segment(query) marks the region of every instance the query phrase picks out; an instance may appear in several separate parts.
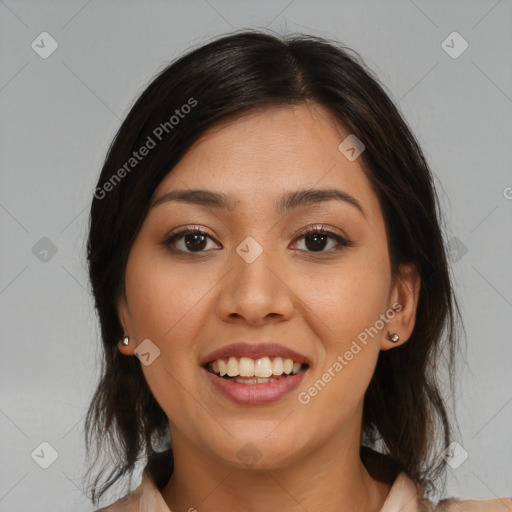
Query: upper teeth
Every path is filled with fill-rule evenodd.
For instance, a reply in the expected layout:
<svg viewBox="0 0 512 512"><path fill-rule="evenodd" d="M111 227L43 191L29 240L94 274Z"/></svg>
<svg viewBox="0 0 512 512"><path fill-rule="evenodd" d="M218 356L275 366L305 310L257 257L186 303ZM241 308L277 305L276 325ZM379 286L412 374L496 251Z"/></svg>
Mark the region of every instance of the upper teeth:
<svg viewBox="0 0 512 512"><path fill-rule="evenodd" d="M237 358L232 356L228 359L227 363L222 359L218 359L209 364L209 368L222 376L227 375L231 377L241 376L242 377L269 377L273 375L289 374L291 373L296 374L301 370L302 364L299 362L294 362L291 358L284 359L280 357L276 357L272 360L268 357L264 357L256 360L246 357Z"/></svg>

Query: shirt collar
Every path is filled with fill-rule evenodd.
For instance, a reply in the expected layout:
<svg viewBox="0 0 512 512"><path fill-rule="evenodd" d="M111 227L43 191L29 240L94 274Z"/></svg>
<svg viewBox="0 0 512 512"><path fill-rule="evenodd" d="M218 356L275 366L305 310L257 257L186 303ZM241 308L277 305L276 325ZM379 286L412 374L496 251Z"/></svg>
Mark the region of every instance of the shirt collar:
<svg viewBox="0 0 512 512"><path fill-rule="evenodd" d="M426 503L424 499L421 498L420 491L420 486L418 485L403 472L400 472L396 478L386 499L380 512L422 512L427 510L425 507Z"/></svg>
<svg viewBox="0 0 512 512"><path fill-rule="evenodd" d="M380 512L422 512L427 509L420 505L425 502L419 497L419 487L402 471L396 478L386 499ZM142 476L142 481L138 488L133 492L133 507L129 508L129 512L172 512L168 507L150 475L145 471Z"/></svg>

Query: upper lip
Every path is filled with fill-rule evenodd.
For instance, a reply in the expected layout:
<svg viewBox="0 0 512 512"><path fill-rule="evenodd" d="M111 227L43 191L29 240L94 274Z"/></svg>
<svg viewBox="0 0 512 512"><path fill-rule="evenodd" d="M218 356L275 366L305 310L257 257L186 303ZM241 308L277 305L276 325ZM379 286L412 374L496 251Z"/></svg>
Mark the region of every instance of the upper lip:
<svg viewBox="0 0 512 512"><path fill-rule="evenodd" d="M267 356L272 357L279 357L292 359L295 362L299 362L303 364L310 364L309 358L291 349L279 344L271 342L269 343L258 343L238 342L217 349L210 353L202 359L201 364L205 365L218 359L228 358L232 356L237 358L246 357L257 359Z"/></svg>

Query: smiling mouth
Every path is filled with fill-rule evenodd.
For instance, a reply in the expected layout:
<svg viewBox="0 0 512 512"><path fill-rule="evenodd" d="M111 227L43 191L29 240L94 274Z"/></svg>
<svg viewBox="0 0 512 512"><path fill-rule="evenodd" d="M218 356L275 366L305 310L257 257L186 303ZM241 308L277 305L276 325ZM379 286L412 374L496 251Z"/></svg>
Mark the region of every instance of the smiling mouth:
<svg viewBox="0 0 512 512"><path fill-rule="evenodd" d="M222 378L243 384L264 384L274 382L305 371L309 368L308 364L297 362L289 358L275 357L264 357L256 360L251 358L245 357L238 358L233 356L228 358L223 358L212 361L203 366L210 372Z"/></svg>

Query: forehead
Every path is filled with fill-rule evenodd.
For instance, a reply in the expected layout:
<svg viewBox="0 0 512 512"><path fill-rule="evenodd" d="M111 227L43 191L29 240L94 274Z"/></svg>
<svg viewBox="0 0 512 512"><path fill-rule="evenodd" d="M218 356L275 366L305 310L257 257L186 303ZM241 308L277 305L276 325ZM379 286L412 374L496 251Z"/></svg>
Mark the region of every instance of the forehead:
<svg viewBox="0 0 512 512"><path fill-rule="evenodd" d="M327 110L315 104L306 104L298 106L273 107L250 113L234 120L228 120L212 128L197 141L159 185L155 192L154 197L175 189L198 188L221 192L232 197L238 205L256 208L267 205L267 200L273 203L285 193L295 190L313 188L336 188L358 198L369 212L380 207L372 186L363 170L361 157L350 162L337 147L351 133L333 118Z"/></svg>

